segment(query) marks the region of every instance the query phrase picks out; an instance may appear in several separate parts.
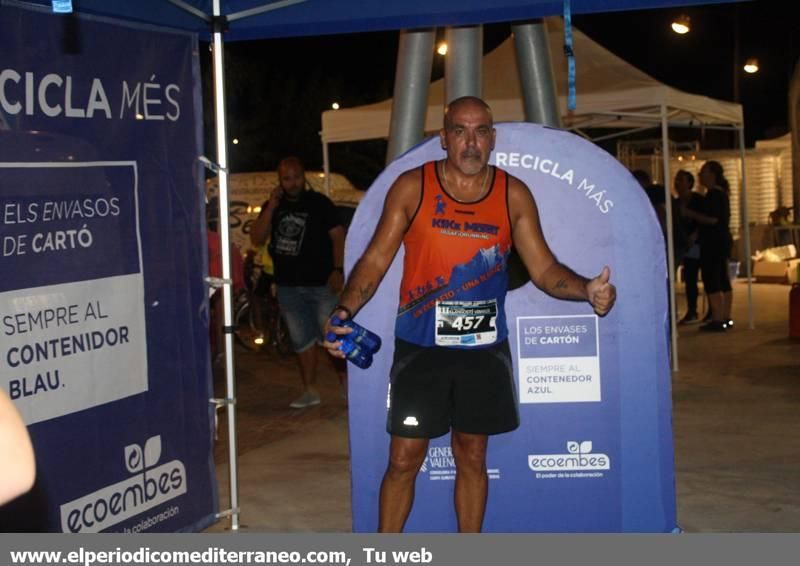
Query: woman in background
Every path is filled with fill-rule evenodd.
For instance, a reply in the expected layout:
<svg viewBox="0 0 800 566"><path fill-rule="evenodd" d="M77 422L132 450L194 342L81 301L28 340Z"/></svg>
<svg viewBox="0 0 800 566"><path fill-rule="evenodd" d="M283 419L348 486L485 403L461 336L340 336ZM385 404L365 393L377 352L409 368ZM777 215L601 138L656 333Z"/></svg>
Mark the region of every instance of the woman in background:
<svg viewBox="0 0 800 566"><path fill-rule="evenodd" d="M679 223L684 239L684 247L682 256L679 262L676 249L676 263L682 263L683 269L682 273L686 291L687 305L687 311L678 324L685 325L696 324L701 322L701 318L698 314L697 307L699 293L698 288L698 278L700 270L700 246L698 240L698 223L680 212L686 209L696 212L702 211L705 188L701 186L699 191L694 191L695 179L691 173L682 169L677 172L674 181L674 185L678 198L674 202L673 211L677 211L680 215ZM710 320L710 309L708 312L709 318L702 323Z"/></svg>
<svg viewBox="0 0 800 566"><path fill-rule="evenodd" d="M700 250L700 264L704 288L708 298L711 311L711 321L700 327L701 331L724 332L733 326L731 318L732 294L729 271L729 261L732 238L729 228L730 214L730 202L729 197L730 187L720 163L716 161L707 161L702 167L698 176L699 181L707 190L701 212L696 212L687 208L682 210L682 214L698 223Z"/></svg>

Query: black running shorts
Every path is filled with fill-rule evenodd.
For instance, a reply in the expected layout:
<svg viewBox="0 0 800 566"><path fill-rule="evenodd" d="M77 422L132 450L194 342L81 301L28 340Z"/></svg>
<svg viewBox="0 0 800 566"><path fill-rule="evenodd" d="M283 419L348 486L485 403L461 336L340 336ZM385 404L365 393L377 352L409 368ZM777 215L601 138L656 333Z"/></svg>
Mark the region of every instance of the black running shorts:
<svg viewBox="0 0 800 566"><path fill-rule="evenodd" d="M387 431L392 435L411 438L434 438L446 434L451 428L464 433L493 435L510 431L519 427L518 405L513 378L513 369L508 341L480 349L458 349L435 347L422 347L397 339L395 345L394 359L390 377L389 408L387 419Z"/></svg>

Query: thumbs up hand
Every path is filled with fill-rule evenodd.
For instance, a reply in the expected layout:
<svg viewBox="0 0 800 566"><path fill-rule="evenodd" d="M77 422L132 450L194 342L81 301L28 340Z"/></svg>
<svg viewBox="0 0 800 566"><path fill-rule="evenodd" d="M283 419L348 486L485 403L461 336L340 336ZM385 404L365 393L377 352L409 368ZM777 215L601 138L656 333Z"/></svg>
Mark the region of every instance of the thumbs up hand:
<svg viewBox="0 0 800 566"><path fill-rule="evenodd" d="M586 289L589 302L599 316L603 316L609 312L615 303L616 297L616 289L614 285L610 283L610 269L606 265L599 275L589 281L586 285Z"/></svg>

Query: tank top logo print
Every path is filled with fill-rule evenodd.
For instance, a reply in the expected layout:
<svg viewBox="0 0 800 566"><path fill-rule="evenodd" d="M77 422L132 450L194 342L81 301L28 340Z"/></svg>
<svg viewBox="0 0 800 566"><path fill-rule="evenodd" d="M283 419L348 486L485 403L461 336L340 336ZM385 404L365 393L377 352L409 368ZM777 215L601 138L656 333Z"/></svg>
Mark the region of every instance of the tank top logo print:
<svg viewBox="0 0 800 566"><path fill-rule="evenodd" d="M495 169L494 178L486 197L474 203L460 203L444 192L436 175L435 162L423 166L423 192L419 210L404 238L405 251L404 270L396 329L396 335L401 339L424 346L472 347L487 346L504 339L507 334L504 309L504 300L507 287L506 265L511 243L506 197L507 185L505 172Z"/></svg>
<svg viewBox="0 0 800 566"><path fill-rule="evenodd" d="M274 245L274 251L280 254L290 256L299 256L305 234L308 214L306 213L287 213L278 220L277 235Z"/></svg>
<svg viewBox="0 0 800 566"><path fill-rule="evenodd" d="M434 215L445 215L445 208L447 203L445 201L443 195L437 194L435 198L436 202Z"/></svg>

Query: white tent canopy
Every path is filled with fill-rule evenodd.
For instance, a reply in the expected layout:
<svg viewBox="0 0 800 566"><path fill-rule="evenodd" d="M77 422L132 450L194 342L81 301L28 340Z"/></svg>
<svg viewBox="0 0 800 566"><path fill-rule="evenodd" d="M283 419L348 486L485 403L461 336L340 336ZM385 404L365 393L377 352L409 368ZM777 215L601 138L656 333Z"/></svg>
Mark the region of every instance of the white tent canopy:
<svg viewBox="0 0 800 566"><path fill-rule="evenodd" d="M756 140L755 145L756 149L774 149L783 151L784 150L791 150L791 132L779 137L763 140Z"/></svg>
<svg viewBox="0 0 800 566"><path fill-rule="evenodd" d="M578 30L573 29L576 64L577 108L572 114L566 110L567 66L563 50L563 27L560 19L547 18L547 27L556 85L565 126L572 129L584 127L629 128L661 122L660 110L662 106L668 109L670 123L676 125L713 125L734 126L742 123L741 105L684 92L659 82L612 53ZM524 109L513 38L509 38L483 58L483 97L492 108L495 121L525 121ZM323 111L321 136L324 144L389 137L392 98L381 102L348 109ZM430 83L425 132L435 132L441 127L444 102L445 80L441 79Z"/></svg>

